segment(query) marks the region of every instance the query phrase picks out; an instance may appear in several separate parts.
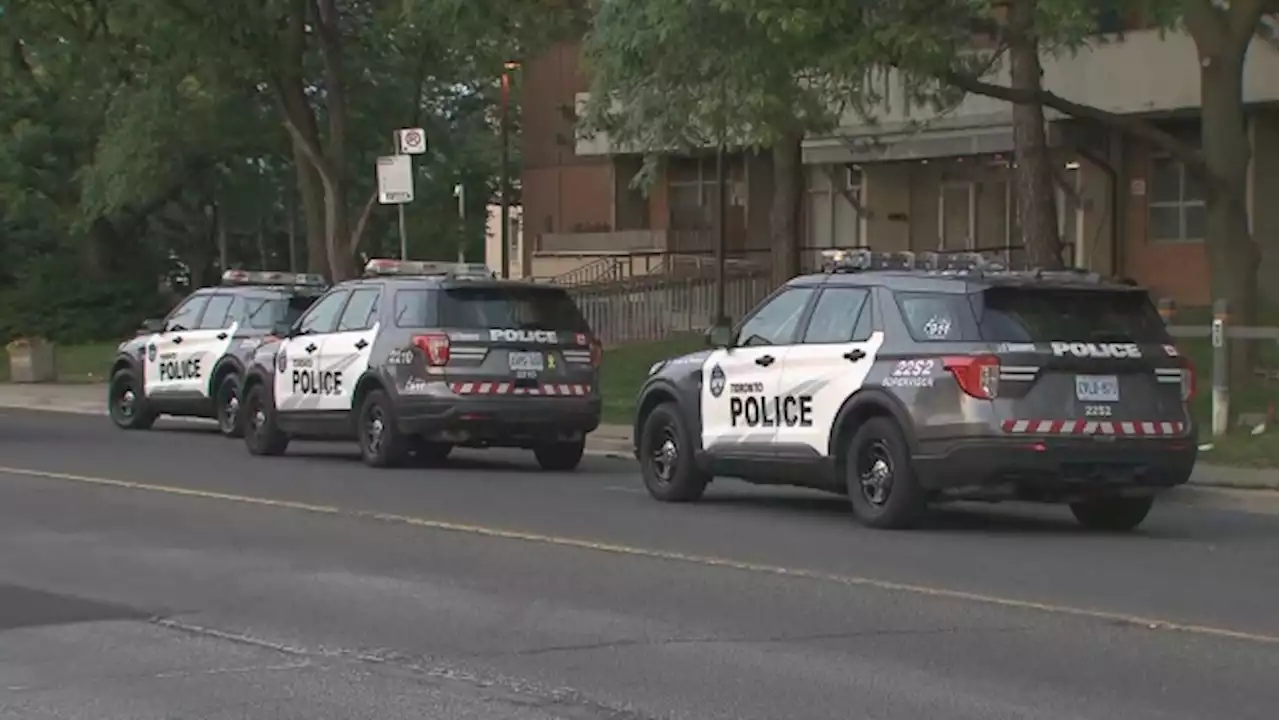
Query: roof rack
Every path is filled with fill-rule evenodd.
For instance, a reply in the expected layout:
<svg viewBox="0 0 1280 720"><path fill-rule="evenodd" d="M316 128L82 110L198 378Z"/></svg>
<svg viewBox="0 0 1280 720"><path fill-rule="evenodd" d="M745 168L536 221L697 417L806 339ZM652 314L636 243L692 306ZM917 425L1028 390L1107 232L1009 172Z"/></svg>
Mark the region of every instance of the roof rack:
<svg viewBox="0 0 1280 720"><path fill-rule="evenodd" d="M275 271L255 271L232 269L224 272L221 278L222 285L253 285L325 287L329 284L324 277L318 274L310 273L295 273Z"/></svg>
<svg viewBox="0 0 1280 720"><path fill-rule="evenodd" d="M1011 269L1002 260L980 252L965 250L915 252L908 251L880 252L863 249L849 250L827 250L822 252L823 271L827 273L845 273L875 271L906 271L932 275L977 277L996 276L1034 280L1049 280L1100 283L1103 279L1100 274L1082 268L1017 270Z"/></svg>
<svg viewBox="0 0 1280 720"><path fill-rule="evenodd" d="M485 265L480 263L457 263L430 261L418 261L375 258L368 261L364 270L365 276L440 276L466 278L489 279L496 277L495 273Z"/></svg>

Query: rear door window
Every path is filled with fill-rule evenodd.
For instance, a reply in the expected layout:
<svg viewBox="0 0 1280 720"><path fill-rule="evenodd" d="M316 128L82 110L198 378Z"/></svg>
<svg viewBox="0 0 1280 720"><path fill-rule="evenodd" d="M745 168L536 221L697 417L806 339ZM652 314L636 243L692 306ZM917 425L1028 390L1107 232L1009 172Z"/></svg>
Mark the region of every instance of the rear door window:
<svg viewBox="0 0 1280 720"><path fill-rule="evenodd" d="M462 288L449 288L441 293L439 313L441 327L464 329L506 328L588 332L587 324L571 297L562 290L549 288L475 287Z"/></svg>
<svg viewBox="0 0 1280 720"><path fill-rule="evenodd" d="M974 313L969 296L959 293L894 293L910 335L918 342L968 342L980 339Z"/></svg>
<svg viewBox="0 0 1280 720"><path fill-rule="evenodd" d="M1055 341L1084 342L1122 342L1144 344L1161 344L1169 342L1163 322L1145 293L1133 291L1003 288L996 287L972 296L982 338L987 341L1022 343L1045 343Z"/></svg>

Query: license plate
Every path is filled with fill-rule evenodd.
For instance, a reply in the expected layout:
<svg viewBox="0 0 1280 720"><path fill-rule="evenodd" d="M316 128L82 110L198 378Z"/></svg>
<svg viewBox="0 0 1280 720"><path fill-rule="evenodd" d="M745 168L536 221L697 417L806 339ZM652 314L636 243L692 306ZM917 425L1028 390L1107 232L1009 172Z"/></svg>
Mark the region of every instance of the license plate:
<svg viewBox="0 0 1280 720"><path fill-rule="evenodd" d="M544 368L544 357L542 352L508 352L509 369L513 371L542 371Z"/></svg>
<svg viewBox="0 0 1280 720"><path fill-rule="evenodd" d="M1117 376L1076 375L1076 393L1078 401L1087 402L1119 402L1119 385Z"/></svg>

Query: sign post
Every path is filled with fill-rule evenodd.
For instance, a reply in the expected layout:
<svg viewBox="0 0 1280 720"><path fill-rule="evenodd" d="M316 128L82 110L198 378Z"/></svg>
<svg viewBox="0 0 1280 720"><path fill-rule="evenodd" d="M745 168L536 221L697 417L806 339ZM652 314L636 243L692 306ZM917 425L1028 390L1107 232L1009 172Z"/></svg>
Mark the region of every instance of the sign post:
<svg viewBox="0 0 1280 720"><path fill-rule="evenodd" d="M460 263L465 263L465 249L464 249L466 233L465 218L465 188L463 184L459 183L454 186L454 194L458 201L458 216L460 221L461 229L459 237L457 252L458 256L457 261Z"/></svg>

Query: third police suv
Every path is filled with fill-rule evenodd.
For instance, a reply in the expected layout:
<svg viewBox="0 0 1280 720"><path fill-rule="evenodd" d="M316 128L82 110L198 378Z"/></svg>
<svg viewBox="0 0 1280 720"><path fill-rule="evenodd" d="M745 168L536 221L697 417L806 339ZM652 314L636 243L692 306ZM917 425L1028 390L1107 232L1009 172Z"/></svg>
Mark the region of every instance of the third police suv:
<svg viewBox="0 0 1280 720"><path fill-rule="evenodd" d="M271 456L285 452L291 438L356 439L366 464L392 466L414 455L426 463L442 462L454 447L511 447L531 449L544 469L573 470L583 455L585 436L598 426L601 406L597 381L602 349L564 288L528 282L498 280L482 265L374 259L367 264L364 277L334 286L276 340L257 349L241 389L247 426L245 441L250 453Z"/></svg>
<svg viewBox="0 0 1280 720"><path fill-rule="evenodd" d="M1159 491L1188 481L1197 454L1196 431L1187 406L1194 392L1194 367L1175 347L1145 291L1127 282L1110 281L1082 271L1015 271L975 254L827 252L828 271L793 279L758 306L736 328L716 327L707 332L711 349L657 363L639 392L634 443L648 491L661 501L697 500L712 477L727 476L765 484L793 484L847 494L856 517L874 527L900 527L914 522L928 503L955 499L986 500L1018 499L1067 503L1083 525L1124 531L1142 523Z"/></svg>

